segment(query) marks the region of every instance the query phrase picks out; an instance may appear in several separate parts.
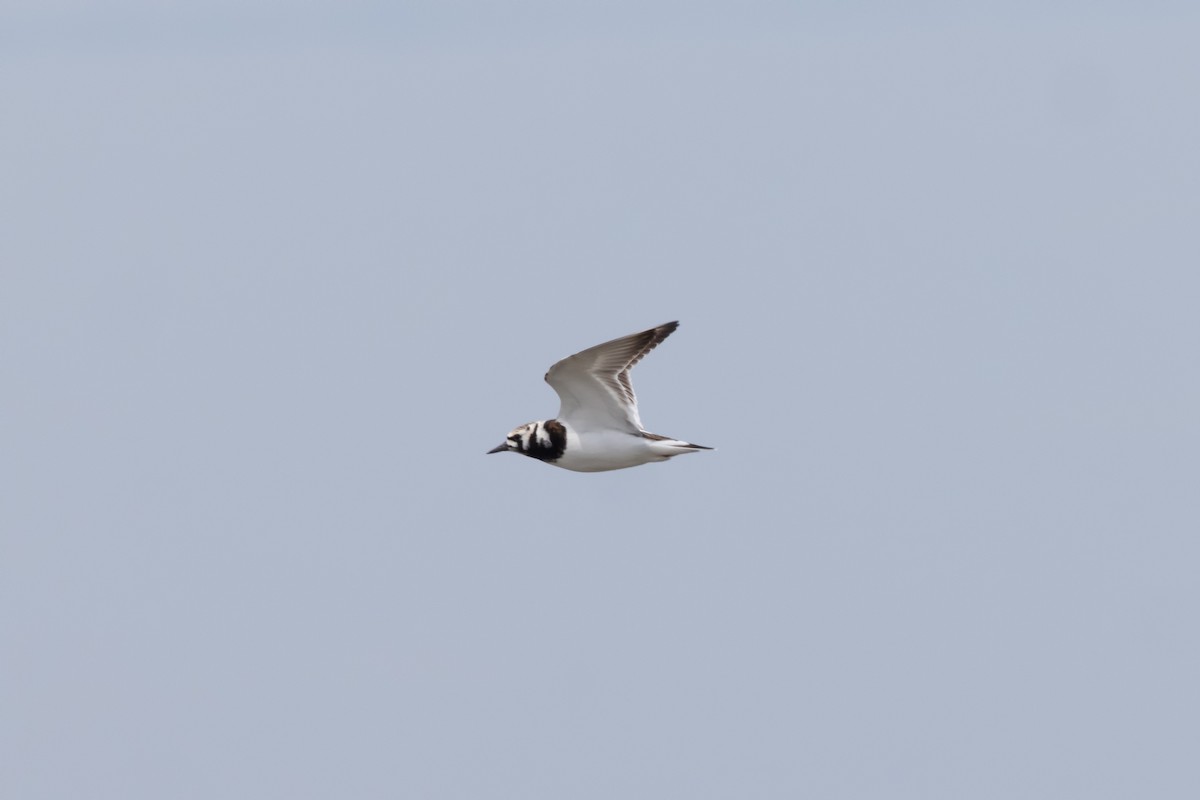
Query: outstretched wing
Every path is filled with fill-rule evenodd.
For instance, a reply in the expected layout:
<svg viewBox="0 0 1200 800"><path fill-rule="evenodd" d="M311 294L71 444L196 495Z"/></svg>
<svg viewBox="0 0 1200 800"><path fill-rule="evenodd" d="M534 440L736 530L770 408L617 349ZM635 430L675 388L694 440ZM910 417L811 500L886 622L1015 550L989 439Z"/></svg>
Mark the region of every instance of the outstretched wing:
<svg viewBox="0 0 1200 800"><path fill-rule="evenodd" d="M592 347L555 363L544 377L560 396L561 404L558 418L577 430L617 429L637 433L643 430L637 407L637 402L628 373L642 358L675 331L679 323L673 321L645 331L620 338Z"/></svg>

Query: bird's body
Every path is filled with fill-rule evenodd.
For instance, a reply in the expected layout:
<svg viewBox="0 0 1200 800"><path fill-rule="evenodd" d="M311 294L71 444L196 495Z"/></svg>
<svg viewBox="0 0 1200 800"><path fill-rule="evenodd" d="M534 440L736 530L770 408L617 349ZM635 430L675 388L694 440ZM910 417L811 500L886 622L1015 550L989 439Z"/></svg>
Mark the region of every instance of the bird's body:
<svg viewBox="0 0 1200 800"><path fill-rule="evenodd" d="M489 452L514 451L572 471L595 472L626 468L710 448L647 432L642 426L629 375L630 369L677 328L678 322L672 322L587 349L554 364L546 375L546 380L560 396L561 406L558 418L528 423L512 431L503 444Z"/></svg>

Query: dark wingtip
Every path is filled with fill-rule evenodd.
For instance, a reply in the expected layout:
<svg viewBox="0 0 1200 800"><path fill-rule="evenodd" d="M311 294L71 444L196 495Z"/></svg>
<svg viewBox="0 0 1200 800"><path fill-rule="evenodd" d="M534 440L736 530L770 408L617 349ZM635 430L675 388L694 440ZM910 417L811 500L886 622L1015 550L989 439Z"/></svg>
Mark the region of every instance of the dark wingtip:
<svg viewBox="0 0 1200 800"><path fill-rule="evenodd" d="M675 332L679 325L679 321L671 321L646 331L641 335L649 337L647 341L647 347L640 356L643 356Z"/></svg>

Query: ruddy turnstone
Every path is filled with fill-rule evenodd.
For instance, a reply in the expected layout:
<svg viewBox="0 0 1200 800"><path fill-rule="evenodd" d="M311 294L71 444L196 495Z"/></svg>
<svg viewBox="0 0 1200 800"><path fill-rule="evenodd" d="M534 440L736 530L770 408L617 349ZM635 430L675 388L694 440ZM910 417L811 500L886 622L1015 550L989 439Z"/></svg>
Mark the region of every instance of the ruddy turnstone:
<svg viewBox="0 0 1200 800"><path fill-rule="evenodd" d="M513 451L572 471L595 472L627 468L701 450L714 449L644 431L628 373L643 357L677 329L679 322L670 322L654 328L597 345L555 363L544 377L560 396L561 405L557 418L528 423L513 430L502 444L487 452L494 453Z"/></svg>

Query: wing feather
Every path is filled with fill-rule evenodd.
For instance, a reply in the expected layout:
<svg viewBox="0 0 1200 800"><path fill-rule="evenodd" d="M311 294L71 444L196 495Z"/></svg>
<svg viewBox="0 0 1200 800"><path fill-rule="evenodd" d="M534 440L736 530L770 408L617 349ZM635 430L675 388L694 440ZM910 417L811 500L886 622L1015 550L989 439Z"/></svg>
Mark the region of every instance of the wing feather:
<svg viewBox="0 0 1200 800"><path fill-rule="evenodd" d="M634 432L643 431L637 406L637 400L629 376L630 369L677 329L679 323L675 321L591 347L554 364L544 378L558 393L561 403L558 418L578 430L616 427Z"/></svg>

